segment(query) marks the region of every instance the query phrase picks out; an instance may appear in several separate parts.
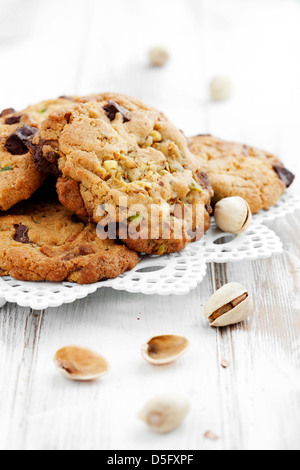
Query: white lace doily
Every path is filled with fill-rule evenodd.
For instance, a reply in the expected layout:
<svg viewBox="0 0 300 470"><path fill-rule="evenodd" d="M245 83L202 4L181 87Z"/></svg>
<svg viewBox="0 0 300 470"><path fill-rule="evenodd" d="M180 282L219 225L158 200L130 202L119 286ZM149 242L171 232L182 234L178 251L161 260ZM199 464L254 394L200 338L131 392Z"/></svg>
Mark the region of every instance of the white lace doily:
<svg viewBox="0 0 300 470"><path fill-rule="evenodd" d="M237 237L220 231L212 219L212 226L202 241L189 245L183 252L161 257L144 257L139 265L131 271L122 275L116 279L84 286L68 283L26 282L18 281L9 277L0 278L0 307L7 302L14 302L21 306L39 310L45 309L49 307L57 307L65 303L70 303L87 296L100 288L107 287L132 293L167 295L183 295L188 293L198 285L205 277L208 263L213 262L217 263L234 262L264 258L283 252L283 246L278 236L272 230L261 224L292 213L300 207L300 199L296 196L288 193L282 197L278 204L268 211L263 211L255 216L251 228L245 233Z"/></svg>
<svg viewBox="0 0 300 470"><path fill-rule="evenodd" d="M300 208L300 198L290 190L286 191L277 204L272 207L267 211L263 210L253 216L256 223L263 223L273 221L279 218L284 217L293 213Z"/></svg>
<svg viewBox="0 0 300 470"><path fill-rule="evenodd" d="M279 238L274 232L263 225L253 224L247 232L237 237L231 234L225 234L213 224L212 229L205 235L205 248L204 257L207 262L221 263L245 261L252 261L261 258L267 258L275 254L279 254L283 253L283 247Z"/></svg>

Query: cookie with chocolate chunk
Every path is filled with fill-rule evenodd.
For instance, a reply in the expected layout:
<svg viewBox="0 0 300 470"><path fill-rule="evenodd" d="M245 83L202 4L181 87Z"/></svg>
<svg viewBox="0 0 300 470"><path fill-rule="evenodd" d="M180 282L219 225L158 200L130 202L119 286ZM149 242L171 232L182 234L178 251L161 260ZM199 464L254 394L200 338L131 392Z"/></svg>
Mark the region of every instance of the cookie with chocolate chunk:
<svg viewBox="0 0 300 470"><path fill-rule="evenodd" d="M0 276L9 275L19 280L28 281L50 281L55 282L68 281L83 284L88 284L107 279L115 278L126 271L134 268L139 262L138 255L125 246L122 246L111 240L102 240L98 238L95 225L78 220L68 209L58 203L48 203L32 204L30 200L18 205L0 217Z"/></svg>
<svg viewBox="0 0 300 470"><path fill-rule="evenodd" d="M57 109L71 102L67 99L63 98L61 99L45 101L27 108L21 112L17 112L11 108L4 110L0 115L0 211L4 211L10 208L17 203L30 197L44 181L45 176L39 172L29 151L32 139L37 132L40 124L50 113Z"/></svg>
<svg viewBox="0 0 300 470"><path fill-rule="evenodd" d="M207 175L203 172L198 160L189 150L183 134L160 112L135 99L123 95L113 94L101 94L79 99L77 103L52 113L41 125L40 131L33 140L35 148L34 158L39 167L48 168L49 172L59 176L57 189L61 203L80 216L88 215L90 219L105 226L114 223L118 225L119 236L131 248L139 252L161 255L165 253L178 252L194 239L199 239L210 226L210 203L212 191Z"/></svg>
<svg viewBox="0 0 300 470"><path fill-rule="evenodd" d="M263 209L268 209L276 203L288 187L293 183L294 175L288 170L284 166L278 158L269 153L250 146L224 141L208 135L201 135L190 138L188 141L190 150L197 156L199 163L207 173L215 193L215 199L219 200L225 197L237 196L241 196L249 203L252 213L256 213Z"/></svg>

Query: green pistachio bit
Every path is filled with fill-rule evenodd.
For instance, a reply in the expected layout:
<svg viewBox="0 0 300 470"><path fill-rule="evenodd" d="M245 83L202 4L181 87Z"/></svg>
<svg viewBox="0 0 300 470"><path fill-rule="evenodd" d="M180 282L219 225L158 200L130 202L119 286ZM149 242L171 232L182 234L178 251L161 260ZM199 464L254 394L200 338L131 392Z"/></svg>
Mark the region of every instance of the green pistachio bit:
<svg viewBox="0 0 300 470"><path fill-rule="evenodd" d="M163 255L165 251L165 246L163 245L161 245L157 252L158 255Z"/></svg>
<svg viewBox="0 0 300 470"><path fill-rule="evenodd" d="M202 192L202 189L200 185L194 181L191 185L191 190L195 190L199 192Z"/></svg>
<svg viewBox="0 0 300 470"><path fill-rule="evenodd" d="M36 218L32 216L32 219L35 224L39 224L40 226L41 222L36 219Z"/></svg>
<svg viewBox="0 0 300 470"><path fill-rule="evenodd" d="M13 169L13 167L12 166L9 166L2 168L0 171L1 172L9 171Z"/></svg>
<svg viewBox="0 0 300 470"><path fill-rule="evenodd" d="M43 109L42 108L39 112L42 114L44 114L47 110L47 108Z"/></svg>
<svg viewBox="0 0 300 470"><path fill-rule="evenodd" d="M136 224L140 223L143 219L143 217L139 214L137 214L128 218L128 222L135 222Z"/></svg>
<svg viewBox="0 0 300 470"><path fill-rule="evenodd" d="M172 172L181 171L185 170L184 169L182 165L178 162L173 162L171 163L170 164L170 168Z"/></svg>

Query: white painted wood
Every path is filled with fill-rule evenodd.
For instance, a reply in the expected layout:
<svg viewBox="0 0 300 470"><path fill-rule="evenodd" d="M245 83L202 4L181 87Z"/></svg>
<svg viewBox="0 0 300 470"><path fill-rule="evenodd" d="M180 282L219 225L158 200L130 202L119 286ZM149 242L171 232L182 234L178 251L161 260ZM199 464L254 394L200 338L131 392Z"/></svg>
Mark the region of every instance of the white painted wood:
<svg viewBox="0 0 300 470"><path fill-rule="evenodd" d="M284 241L285 254L269 260L250 263L211 266L204 282L188 296L163 298L128 294L105 289L84 300L56 309L36 313L9 303L0 310L0 449L295 449L299 450L300 400L300 296L300 227L299 214L269 225ZM276 151L295 171L299 171L298 146L300 95L299 31L300 1L294 0L117 0L113 2L92 0L1 0L0 17L1 106L21 108L30 102L60 94L112 90L133 94L162 109L188 134L210 132L225 138L241 140ZM255 296L255 315L245 324L219 331L210 329L201 317L204 303L217 287L229 281L243 282ZM152 395L171 390L181 391L191 397L192 411L182 427L170 435L160 436L150 433L136 417L139 410ZM52 362L55 351L66 344L81 344L99 351L111 364L110 374L94 384L75 384L57 375ZM191 350L175 364L157 369L143 361L138 349L151 335L173 333L185 335L191 340ZM217 74L228 74L235 85L232 99L224 103L210 103L207 94L209 80ZM165 45L170 51L172 59L165 69L153 70L147 66L147 50L157 44ZM205 439L204 434L208 429L221 437L215 442ZM231 366L225 370L219 364L225 357Z"/></svg>

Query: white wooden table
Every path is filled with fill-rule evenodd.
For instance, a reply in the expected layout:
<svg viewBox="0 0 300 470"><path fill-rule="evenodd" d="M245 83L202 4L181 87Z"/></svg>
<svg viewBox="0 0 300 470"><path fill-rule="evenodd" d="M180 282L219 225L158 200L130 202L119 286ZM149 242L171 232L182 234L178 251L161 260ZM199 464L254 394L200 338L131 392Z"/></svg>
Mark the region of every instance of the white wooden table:
<svg viewBox="0 0 300 470"><path fill-rule="evenodd" d="M55 309L36 312L7 303L0 311L0 449L300 449L300 268L299 213L269 225L283 239L285 254L265 261L209 266L207 279L186 297L147 297L103 289L84 300ZM225 138L243 141L274 151L299 175L300 43L300 1L293 0L89 0L0 0L0 19L1 107L21 107L44 98L66 94L111 90L132 94L165 111L176 124L188 134L209 132ZM255 315L245 324L222 330L211 330L202 318L203 305L216 288L229 281L241 281L254 294ZM172 390L183 392L191 398L192 411L182 427L172 434L161 436L150 433L137 418L137 413L147 399L158 393ZM110 360L110 374L98 382L87 384L71 383L56 374L51 359L57 349L68 344L80 344L97 350ZM189 353L173 365L161 368L151 367L140 358L139 348L151 335L177 333L189 337L192 346ZM210 78L217 74L229 75L234 83L234 94L228 102L217 104L208 102L207 88ZM173 57L166 69L154 70L147 67L147 49L158 44L166 45ZM203 434L209 430L221 437L215 442L205 439ZM231 363L225 371L219 364L224 357Z"/></svg>

